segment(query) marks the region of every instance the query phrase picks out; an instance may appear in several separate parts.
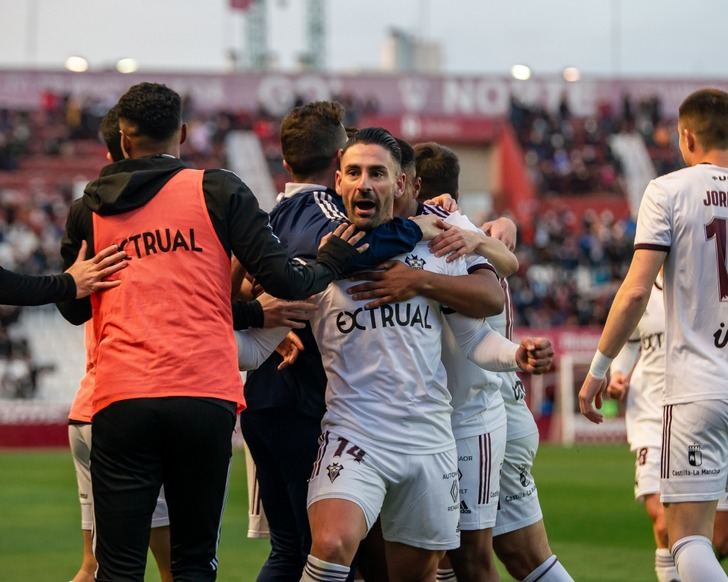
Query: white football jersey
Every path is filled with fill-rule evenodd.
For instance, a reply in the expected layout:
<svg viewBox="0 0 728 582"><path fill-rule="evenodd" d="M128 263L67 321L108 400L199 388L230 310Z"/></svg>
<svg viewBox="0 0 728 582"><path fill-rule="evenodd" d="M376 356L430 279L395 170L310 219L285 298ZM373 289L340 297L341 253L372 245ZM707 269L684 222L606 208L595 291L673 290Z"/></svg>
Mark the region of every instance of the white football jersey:
<svg viewBox="0 0 728 582"><path fill-rule="evenodd" d="M447 373L447 384L452 396L452 429L456 439L462 439L490 432L506 425L506 417L504 408L501 404L503 400L500 391L500 374L484 370L467 359L463 353L459 343L447 323L443 329L442 352L442 360ZM489 268L495 272L486 259L477 255L466 255L465 260L469 274L480 268ZM455 211L444 220L461 228L472 230L477 228L469 219Z"/></svg>
<svg viewBox="0 0 728 582"><path fill-rule="evenodd" d="M505 372L497 374L500 378L500 390L504 401L507 418L507 441L518 439L532 434L538 431L534 418L525 400L525 386L515 372ZM513 325L513 310L509 286L506 278L499 278L504 291L505 297L504 311L497 315L486 319L493 329L511 340Z"/></svg>
<svg viewBox="0 0 728 582"><path fill-rule="evenodd" d="M713 399L728 399L728 266L726 262L728 241L728 169L709 164L700 164L657 178L649 183L641 203L634 248L668 251L664 272L664 302L666 314L666 351L665 404L671 404Z"/></svg>
<svg viewBox="0 0 728 582"><path fill-rule="evenodd" d="M646 309L630 341L637 341L640 345L639 359L630 379L630 386L627 397L626 421L627 437L631 450L647 447L661 447L662 431L662 405L665 382L665 315L663 301L663 293L658 281L654 286ZM611 369L618 369L625 374L629 374L630 370L619 369L616 358Z"/></svg>
<svg viewBox="0 0 728 582"><path fill-rule="evenodd" d="M379 447L409 454L430 454L452 449L455 445L450 420L452 411L445 370L441 360L441 340L444 315L438 302L418 295L407 301L368 310L363 307L369 301L355 301L345 291L355 284L350 281L339 281L332 284L318 296L320 306L310 323L321 354L328 381L326 393L327 410L322 421L323 430L331 430L365 447ZM463 275L467 273L463 258L450 263L431 254L427 243L419 243L412 252L395 258L412 267L447 275Z"/></svg>

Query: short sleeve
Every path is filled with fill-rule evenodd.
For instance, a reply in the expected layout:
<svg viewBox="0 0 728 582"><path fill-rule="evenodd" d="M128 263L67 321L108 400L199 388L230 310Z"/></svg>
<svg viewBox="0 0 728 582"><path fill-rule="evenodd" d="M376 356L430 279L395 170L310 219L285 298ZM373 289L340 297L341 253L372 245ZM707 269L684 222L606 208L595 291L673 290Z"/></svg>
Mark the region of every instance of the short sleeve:
<svg viewBox="0 0 728 582"><path fill-rule="evenodd" d="M467 272L472 273L480 269L491 269L495 274L495 269L487 259L477 254L472 253L464 256ZM444 221L445 222L466 230L472 230L470 231L480 230L466 217L457 211L450 214Z"/></svg>
<svg viewBox="0 0 728 582"><path fill-rule="evenodd" d="M646 189L641 202L638 216L634 248L669 252L672 244L673 231L672 226L672 213L668 196L653 180L649 184Z"/></svg>

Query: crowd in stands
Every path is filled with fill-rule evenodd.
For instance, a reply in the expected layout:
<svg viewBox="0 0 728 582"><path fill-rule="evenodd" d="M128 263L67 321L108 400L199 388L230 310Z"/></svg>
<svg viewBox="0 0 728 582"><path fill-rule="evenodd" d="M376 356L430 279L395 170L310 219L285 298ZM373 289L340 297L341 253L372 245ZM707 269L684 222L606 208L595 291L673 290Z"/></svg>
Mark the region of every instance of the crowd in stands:
<svg viewBox="0 0 728 582"><path fill-rule="evenodd" d="M567 208L537 214L534 219L533 240L519 245L518 257L522 268L510 279L518 325L537 327L603 325L616 288L624 276L631 253L634 223L615 220L610 214L589 212L579 218ZM635 103L626 96L619 112L604 104L593 118L580 118L573 115L566 101L554 112L513 101L509 117L526 155L527 164L541 195L551 198L565 194L603 194L624 195L621 166L609 147L609 136L622 131L635 131L642 135L659 174L676 169L681 164L672 121L663 119L659 98L645 99ZM110 103L45 92L40 109L30 111L0 110L0 177L20 172L29 160L70 160L83 155L95 156L96 170L104 164L103 147L98 141L97 128ZM0 180L0 266L31 274L61 271L59 245L68 208L78 184L94 175L37 183L30 178L24 188L8 187ZM279 146L279 118L262 106L256 111L200 112L188 101L188 141L184 149L185 160L195 167L226 167L225 138L231 130L253 130L260 139L277 188L281 190L286 179ZM8 329L17 319L19 310L2 308L0 315L0 362L32 361L24 338L12 339ZM0 376L0 394L32 395L34 383L24 380L9 384L4 378L17 376L18 365L6 366ZM372 98L357 102L346 96L339 96L349 112L346 123L355 127L360 116L376 112L379 104ZM26 378L34 377L28 363Z"/></svg>
<svg viewBox="0 0 728 582"><path fill-rule="evenodd" d="M509 118L524 152L530 174L540 194L551 197L568 195L603 194L624 195L623 172L620 161L614 154L610 145L610 137L619 133L637 132L643 137L658 176L681 167L681 162L673 120L667 120L663 117L660 99L656 96L639 100L636 105L630 95L624 95L619 112L608 101L600 104L595 115L584 118L573 115L567 99L563 97L557 110L552 112L539 105L529 106L512 97Z"/></svg>
<svg viewBox="0 0 728 582"><path fill-rule="evenodd" d="M570 210L566 208L559 210L550 210L534 217L534 234L532 244L518 244L519 272L509 278L515 314L515 326L540 327L604 325L614 295L624 277L631 258L635 224L632 220L616 220L607 210L599 214L588 210L580 219Z"/></svg>

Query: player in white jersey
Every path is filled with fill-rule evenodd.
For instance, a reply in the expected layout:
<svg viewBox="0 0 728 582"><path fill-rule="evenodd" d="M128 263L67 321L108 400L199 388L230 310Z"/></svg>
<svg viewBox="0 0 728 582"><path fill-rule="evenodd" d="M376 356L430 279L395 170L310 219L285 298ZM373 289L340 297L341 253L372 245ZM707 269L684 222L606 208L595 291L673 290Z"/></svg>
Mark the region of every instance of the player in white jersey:
<svg viewBox="0 0 728 582"><path fill-rule="evenodd" d="M660 463L662 448L662 401L665 373L665 314L663 302L662 276L658 276L652 289L646 309L635 331L612 364L610 370L610 381L607 391L611 398L626 399L626 417L627 439L631 450L635 455L635 499L644 503L645 509L652 522L654 538L656 543L655 570L659 582L666 582L679 579L669 547L663 507L659 497L660 487ZM728 529L728 506L725 495L718 504L713 538L714 544L720 556L724 554Z"/></svg>
<svg viewBox="0 0 728 582"><path fill-rule="evenodd" d="M443 560L438 571L438 580L455 580L455 574L460 582L499 579L492 557L492 529L495 524L499 495L500 468L505 450L506 424L505 409L500 391L501 379L499 375L486 372L467 361L446 322L444 327L442 360L447 372L449 390L453 397L452 425L457 447L460 488L460 513L461 547L447 552L450 559ZM406 194L394 204L398 214L408 216L419 212L439 214L444 220L447 231L432 241L431 247L437 256L465 256L469 272L485 266L509 274L517 269L517 260L501 241L486 236L457 211L450 214L430 205L417 207L413 197ZM458 160L454 153L436 143L420 144L416 147L426 162L417 157L417 175L415 180L415 168L406 164L409 145L400 141L403 153L403 169L407 177L407 184L422 183L422 197L429 200L443 189L453 193L457 199ZM384 272L363 274L375 281L352 288L355 298L385 297L391 301L409 297L408 290L418 287L417 272L400 264ZM492 265L472 252L491 258ZM375 301L370 305L379 305L381 301Z"/></svg>
<svg viewBox="0 0 728 582"><path fill-rule="evenodd" d="M331 285L319 298L323 307L311 322L328 376L327 411L322 424L324 431L321 449L313 469L309 492L309 513L313 539L312 550L302 580L345 580L350 562L362 537L380 514L391 580L434 580L437 560L443 550L458 546L457 524L459 505L456 458L450 422L450 404L440 357L440 333L443 317L437 302L418 295L398 304L365 309L364 302L354 300L343 285ZM351 139L342 156L337 185L351 220L364 229L391 218L393 197L402 193L403 181L399 171L399 146L384 129L362 130ZM453 313L453 326L466 345L477 346L476 361L485 355L498 367L511 369L527 355L525 345L517 348L492 332L485 335L506 348L491 349L479 342L479 331L473 335L457 325L466 317ZM426 245L420 245L403 260L416 269L430 269L428 280L435 281L443 275L467 273L462 260L449 263L432 255ZM482 282L460 277L448 280L450 289L463 284L473 293L471 304L482 294Z"/></svg>
<svg viewBox="0 0 728 582"><path fill-rule="evenodd" d="M648 184L639 211L634 255L627 277L616 295L599 346L579 396L582 414L595 423L603 420L592 404L600 405L606 371L639 322L646 307L653 284L663 263L666 322L666 365L662 433L661 494L673 558L682 581L728 580L714 555L710 541L717 502L725 493L728 464L728 280L726 241L728 237L728 189L722 186L728 179L728 92L706 88L690 95L680 106L678 125L680 151L689 167L658 178Z"/></svg>

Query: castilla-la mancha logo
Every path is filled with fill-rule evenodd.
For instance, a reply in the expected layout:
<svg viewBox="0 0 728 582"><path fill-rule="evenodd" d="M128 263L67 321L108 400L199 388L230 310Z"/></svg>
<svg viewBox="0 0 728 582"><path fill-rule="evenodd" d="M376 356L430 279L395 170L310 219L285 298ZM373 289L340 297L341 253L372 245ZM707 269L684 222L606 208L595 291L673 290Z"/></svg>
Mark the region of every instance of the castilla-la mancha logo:
<svg viewBox="0 0 728 582"><path fill-rule="evenodd" d="M702 456L701 447L700 443L695 445L688 445L688 461L691 466L697 467L702 465Z"/></svg>

